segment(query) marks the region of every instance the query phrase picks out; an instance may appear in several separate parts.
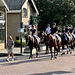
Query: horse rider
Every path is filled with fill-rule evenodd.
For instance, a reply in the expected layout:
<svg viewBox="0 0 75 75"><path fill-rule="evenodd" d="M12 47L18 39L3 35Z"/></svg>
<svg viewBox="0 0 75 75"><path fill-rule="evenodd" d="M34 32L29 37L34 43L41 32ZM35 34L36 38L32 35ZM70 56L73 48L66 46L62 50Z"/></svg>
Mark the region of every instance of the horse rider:
<svg viewBox="0 0 75 75"><path fill-rule="evenodd" d="M73 34L75 34L75 29L74 27Z"/></svg>
<svg viewBox="0 0 75 75"><path fill-rule="evenodd" d="M58 33L58 30L56 26L56 23L53 23L53 27L51 29L51 34L53 34L56 38L58 46L59 48L59 37L57 33Z"/></svg>
<svg viewBox="0 0 75 75"><path fill-rule="evenodd" d="M32 24L32 29L30 30L32 33L33 38L34 37L36 45L37 43L38 45L38 40L36 34L36 28L35 30L33 25Z"/></svg>
<svg viewBox="0 0 75 75"><path fill-rule="evenodd" d="M70 25L69 27L69 31L72 35L74 40L75 37L74 36L73 30L74 30L72 25Z"/></svg>
<svg viewBox="0 0 75 75"><path fill-rule="evenodd" d="M66 41L70 41L70 36L68 34L69 30L67 25L65 28L65 39Z"/></svg>
<svg viewBox="0 0 75 75"><path fill-rule="evenodd" d="M65 33L65 26L63 26L62 32Z"/></svg>
<svg viewBox="0 0 75 75"><path fill-rule="evenodd" d="M47 24L47 26L46 30L47 36L49 36L51 32L50 24Z"/></svg>
<svg viewBox="0 0 75 75"><path fill-rule="evenodd" d="M48 39L51 32L50 24L47 24L46 32L47 34ZM48 49L48 45L46 45L46 53L44 54L48 54L49 53Z"/></svg>

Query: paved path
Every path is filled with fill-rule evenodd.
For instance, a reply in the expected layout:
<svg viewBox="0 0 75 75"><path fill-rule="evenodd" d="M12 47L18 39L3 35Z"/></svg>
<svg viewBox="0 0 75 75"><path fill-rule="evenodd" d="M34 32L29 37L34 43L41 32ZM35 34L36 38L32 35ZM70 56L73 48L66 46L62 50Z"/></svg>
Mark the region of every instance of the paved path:
<svg viewBox="0 0 75 75"><path fill-rule="evenodd" d="M15 61L12 62L10 58L10 62L7 62L5 61L7 57L1 57L0 60L0 75L75 75L75 58L74 54L62 55L64 56L59 55L58 59L50 60L50 55L49 54L45 55L42 51L42 53L39 53L39 57L37 59L34 54L34 58L30 59L28 59L29 55L25 56L27 55L19 56L15 56Z"/></svg>

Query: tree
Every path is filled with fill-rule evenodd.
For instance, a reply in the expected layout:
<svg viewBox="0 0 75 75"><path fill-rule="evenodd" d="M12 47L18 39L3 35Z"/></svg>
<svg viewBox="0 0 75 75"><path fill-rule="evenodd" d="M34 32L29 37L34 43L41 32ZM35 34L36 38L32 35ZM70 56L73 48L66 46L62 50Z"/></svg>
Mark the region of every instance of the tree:
<svg viewBox="0 0 75 75"><path fill-rule="evenodd" d="M39 15L41 19L40 24L39 22L40 30L44 29L45 30L47 24L50 23L52 25L53 22L56 22L58 26L59 25L63 25L61 26L66 25L72 24L75 25L75 0L34 0L38 8L40 15ZM41 28L42 27L44 28Z"/></svg>

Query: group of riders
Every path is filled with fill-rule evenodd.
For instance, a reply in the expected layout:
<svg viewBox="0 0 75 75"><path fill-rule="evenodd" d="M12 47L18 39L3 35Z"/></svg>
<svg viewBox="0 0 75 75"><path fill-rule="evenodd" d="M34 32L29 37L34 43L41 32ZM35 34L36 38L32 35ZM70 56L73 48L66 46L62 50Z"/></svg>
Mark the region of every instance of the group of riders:
<svg viewBox="0 0 75 75"><path fill-rule="evenodd" d="M46 33L49 40L49 38L50 35L55 36L57 43L58 49L60 47L60 43L58 42L60 42L60 38L62 39L64 38L60 37L59 33L60 33L64 34L66 42L68 42L72 40L75 41L75 27L74 29L72 25L68 26L64 26L62 30L62 31L61 33L58 27L56 27L56 23L53 23L53 26L51 28L49 23L48 25L47 23L47 27L44 33ZM31 29L29 29L28 34L34 38L35 44L39 45L39 44L40 40L39 42L38 37L36 33L37 32L35 28L34 29L34 25L33 24ZM50 46L46 44L46 53L48 53L48 46ZM32 48L30 43L31 51L31 55L32 53ZM70 32L70 36L69 34ZM71 39L71 37L72 37L72 38ZM62 47L63 49L63 46ZM48 41L48 40L47 40L47 41Z"/></svg>
<svg viewBox="0 0 75 75"><path fill-rule="evenodd" d="M48 24L46 30L47 36L49 36L51 34L55 36L56 37L58 48L59 46L59 40L60 36L58 35L60 32L59 28L56 27L56 23L53 23L53 27L51 28L50 29L50 24ZM65 36L65 39L68 43L71 39L69 38L71 38L69 34L69 33L72 35L73 39L74 42L75 38L75 30L71 24L68 28L68 26L64 26L62 30L62 32ZM46 53L48 50L48 46L46 46Z"/></svg>
<svg viewBox="0 0 75 75"><path fill-rule="evenodd" d="M53 27L51 28L50 29L50 24L47 24L47 27L45 33L46 31L47 36L49 36L51 34L55 36L59 46L59 35L58 34L60 31L58 27L56 27L56 23L53 23ZM62 30L62 33L66 34L65 35L65 39L68 41L70 41L70 37L68 33L69 32L70 32L73 38L74 41L75 39L75 27L74 29L72 25L71 24L68 28L68 26L64 26ZM36 34L36 28L35 30L34 25L32 25L32 29L29 31L33 34L31 34L34 38L36 43L39 43L38 38Z"/></svg>

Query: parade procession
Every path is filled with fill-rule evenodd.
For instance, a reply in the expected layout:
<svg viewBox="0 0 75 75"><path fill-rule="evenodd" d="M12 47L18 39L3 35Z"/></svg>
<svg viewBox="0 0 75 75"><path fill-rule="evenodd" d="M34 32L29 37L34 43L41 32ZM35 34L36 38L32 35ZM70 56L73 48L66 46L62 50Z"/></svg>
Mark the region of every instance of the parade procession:
<svg viewBox="0 0 75 75"><path fill-rule="evenodd" d="M54 58L57 58L59 52L60 53L61 51L61 55L64 55L65 54L64 49L65 51L65 47L67 47L67 54L70 52L71 55L74 50L75 44L75 27L74 29L72 25L68 26L64 26L62 29L62 31L59 30L57 26L56 28L56 24L54 21L52 28L50 28L50 24L47 24L47 26L46 30L40 33L41 37L39 37L37 36L35 27L32 25L32 29L28 29L29 34L27 36L26 40L28 45L30 49L30 57L28 58L32 58L33 57L32 52L33 47L37 48L36 49L36 58L38 55L38 51L41 51L39 50L40 48L40 44L44 44L46 46L46 50L45 54L48 54L49 52L48 47L50 49L51 57L52 60L53 56L52 52L53 54L52 50L53 52L52 47L54 47L54 54ZM60 51L60 47L62 47L62 48ZM57 53L56 55L55 53L56 51Z"/></svg>

